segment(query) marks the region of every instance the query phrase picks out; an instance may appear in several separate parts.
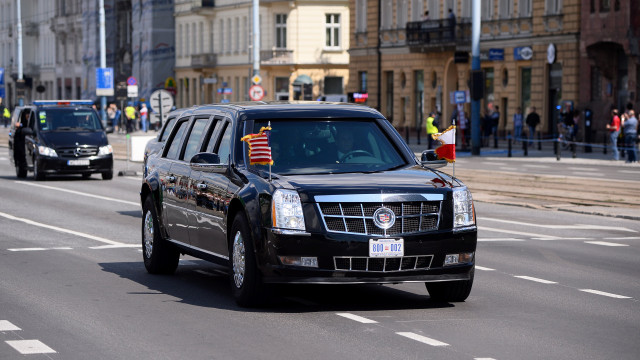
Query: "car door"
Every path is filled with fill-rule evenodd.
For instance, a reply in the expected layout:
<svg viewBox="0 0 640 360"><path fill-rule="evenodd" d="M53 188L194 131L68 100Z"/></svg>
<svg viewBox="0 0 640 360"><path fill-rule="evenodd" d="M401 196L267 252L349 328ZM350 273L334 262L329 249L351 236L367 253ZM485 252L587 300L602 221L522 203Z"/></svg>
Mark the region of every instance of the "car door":
<svg viewBox="0 0 640 360"><path fill-rule="evenodd" d="M198 171L196 186L198 190L195 199L196 216L193 221L191 228L193 245L198 247L210 254L222 259L228 260L229 252L227 240L226 217L230 199L227 193L229 185L229 158L231 147L231 140L232 126L228 119L214 117L215 127L207 139L204 149L208 152L217 153L220 159L220 163L217 171ZM192 178L196 178L194 173Z"/></svg>
<svg viewBox="0 0 640 360"><path fill-rule="evenodd" d="M164 226L170 238L187 244L189 243L187 223L187 218L185 206L186 196L186 187L184 181L185 179L188 184L189 166L179 159L183 152L185 136L191 123L188 117L179 120L174 129L168 141L163 153L162 160L157 168L159 178L163 192L162 209Z"/></svg>
<svg viewBox="0 0 640 360"><path fill-rule="evenodd" d="M36 123L35 114L32 109L26 107L21 115L22 116L24 115L23 125L25 129L26 128L31 129L31 133L25 133L24 139L25 153L25 159L28 167L33 167L33 160L36 150L38 143L37 135L36 130Z"/></svg>

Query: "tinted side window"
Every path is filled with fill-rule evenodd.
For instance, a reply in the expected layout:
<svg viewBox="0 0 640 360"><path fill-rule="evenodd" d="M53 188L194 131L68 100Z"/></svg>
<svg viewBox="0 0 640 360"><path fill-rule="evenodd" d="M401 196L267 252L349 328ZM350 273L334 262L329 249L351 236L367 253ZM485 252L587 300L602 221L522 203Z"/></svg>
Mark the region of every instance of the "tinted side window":
<svg viewBox="0 0 640 360"><path fill-rule="evenodd" d="M166 126L165 126L162 134L160 140L162 142L166 141L172 129L175 124L176 120L176 118L171 118L167 120Z"/></svg>
<svg viewBox="0 0 640 360"><path fill-rule="evenodd" d="M231 127L229 123L226 123L226 127L217 150L220 160L222 164L229 164L229 157L231 150Z"/></svg>
<svg viewBox="0 0 640 360"><path fill-rule="evenodd" d="M217 118L214 118L215 123L215 127L212 125L210 129L212 129L211 134L212 135L208 138L208 142L205 148L207 152L214 152L215 145L221 131L221 129L226 123L220 119L216 117Z"/></svg>
<svg viewBox="0 0 640 360"><path fill-rule="evenodd" d="M204 119L197 119L194 124L187 141L185 151L182 159L189 161L196 153L200 152L200 146L203 133L209 120L208 117Z"/></svg>
<svg viewBox="0 0 640 360"><path fill-rule="evenodd" d="M170 141L169 148L166 155L166 158L171 159L176 159L180 151L181 141L185 131L187 127L188 121L183 121L177 124L178 128L176 132L174 137Z"/></svg>

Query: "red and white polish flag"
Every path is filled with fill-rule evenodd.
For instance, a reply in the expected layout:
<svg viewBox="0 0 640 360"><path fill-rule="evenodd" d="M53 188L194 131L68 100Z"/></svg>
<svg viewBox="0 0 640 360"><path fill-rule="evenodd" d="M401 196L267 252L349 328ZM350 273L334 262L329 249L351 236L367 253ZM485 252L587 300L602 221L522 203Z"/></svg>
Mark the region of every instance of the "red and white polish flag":
<svg viewBox="0 0 640 360"><path fill-rule="evenodd" d="M455 162L455 139L456 135L455 126L450 126L449 128L441 133L436 134L432 134L433 139L438 141L442 144L434 150L439 159L443 159L450 163Z"/></svg>

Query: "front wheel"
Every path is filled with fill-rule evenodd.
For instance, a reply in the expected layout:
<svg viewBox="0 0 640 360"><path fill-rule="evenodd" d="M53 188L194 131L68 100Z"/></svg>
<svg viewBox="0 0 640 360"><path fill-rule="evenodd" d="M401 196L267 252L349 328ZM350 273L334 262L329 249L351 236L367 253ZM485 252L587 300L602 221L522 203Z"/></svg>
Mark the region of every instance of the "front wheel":
<svg viewBox="0 0 640 360"><path fill-rule="evenodd" d="M427 289L432 300L448 302L461 302L467 299L472 288L474 278L475 266L471 270L469 280L457 281L449 281L441 282L425 283Z"/></svg>
<svg viewBox="0 0 640 360"><path fill-rule="evenodd" d="M111 180L113 177L113 170L109 170L111 171L106 171L101 173L101 175L103 180Z"/></svg>
<svg viewBox="0 0 640 360"><path fill-rule="evenodd" d="M45 174L41 171L38 157L36 155L33 159L33 172L34 180L39 181L45 180Z"/></svg>
<svg viewBox="0 0 640 360"><path fill-rule="evenodd" d="M158 220L151 196L148 196L145 200L143 208L142 235L142 249L144 264L148 272L154 274L173 274L178 266L180 252L170 243L161 237Z"/></svg>
<svg viewBox="0 0 640 360"><path fill-rule="evenodd" d="M251 307L260 305L266 301L266 294L257 265L250 233L245 214L239 213L235 218L232 225L230 246L231 268L230 281L233 295L238 305L246 307Z"/></svg>

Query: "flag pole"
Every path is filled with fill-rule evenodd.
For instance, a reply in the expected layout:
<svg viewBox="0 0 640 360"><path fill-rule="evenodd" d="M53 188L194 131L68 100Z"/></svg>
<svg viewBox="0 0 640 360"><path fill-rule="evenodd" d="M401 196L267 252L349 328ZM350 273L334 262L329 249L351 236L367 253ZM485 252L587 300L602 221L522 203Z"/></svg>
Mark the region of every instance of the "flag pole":
<svg viewBox="0 0 640 360"><path fill-rule="evenodd" d="M268 137L269 149L271 161L269 164L269 182L273 181L272 180L271 172L271 168L272 156L271 151L270 136ZM271 125L269 120L268 125L268 127L271 128Z"/></svg>
<svg viewBox="0 0 640 360"><path fill-rule="evenodd" d="M454 129L453 143L454 153L455 155L456 143L457 132L456 125L456 117L454 117L452 121ZM455 157L452 165L453 167L452 173L453 171L452 175L455 179Z"/></svg>

